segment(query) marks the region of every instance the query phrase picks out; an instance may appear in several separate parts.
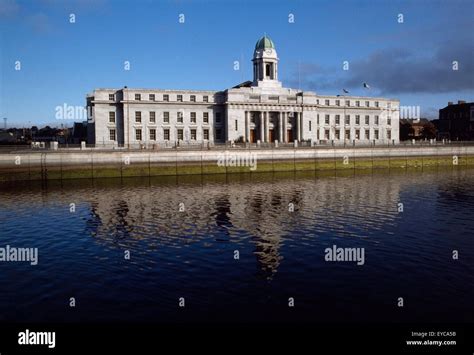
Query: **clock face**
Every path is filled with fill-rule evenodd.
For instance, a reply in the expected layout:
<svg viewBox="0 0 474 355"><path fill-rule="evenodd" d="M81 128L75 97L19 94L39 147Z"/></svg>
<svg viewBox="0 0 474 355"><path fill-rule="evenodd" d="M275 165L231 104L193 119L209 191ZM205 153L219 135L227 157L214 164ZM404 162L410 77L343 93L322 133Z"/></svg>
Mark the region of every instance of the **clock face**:
<svg viewBox="0 0 474 355"><path fill-rule="evenodd" d="M272 49L267 49L266 48L265 53L269 55L272 54Z"/></svg>

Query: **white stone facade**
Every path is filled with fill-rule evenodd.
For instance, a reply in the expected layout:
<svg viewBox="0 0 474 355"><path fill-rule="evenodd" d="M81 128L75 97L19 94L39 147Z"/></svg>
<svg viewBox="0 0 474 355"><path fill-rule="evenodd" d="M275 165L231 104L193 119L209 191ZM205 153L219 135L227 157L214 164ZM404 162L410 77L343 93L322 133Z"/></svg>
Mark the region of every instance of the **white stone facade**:
<svg viewBox="0 0 474 355"><path fill-rule="evenodd" d="M173 146L177 144L210 143L231 141L236 142L275 142L286 143L307 141L318 144L399 144L399 101L392 99L365 97L319 95L313 92L284 88L278 80L278 58L273 43L267 36L257 42L254 54L254 80L224 91L161 90L153 89L97 89L87 97L87 106L91 116L88 128L88 143L98 146L140 146L144 147Z"/></svg>

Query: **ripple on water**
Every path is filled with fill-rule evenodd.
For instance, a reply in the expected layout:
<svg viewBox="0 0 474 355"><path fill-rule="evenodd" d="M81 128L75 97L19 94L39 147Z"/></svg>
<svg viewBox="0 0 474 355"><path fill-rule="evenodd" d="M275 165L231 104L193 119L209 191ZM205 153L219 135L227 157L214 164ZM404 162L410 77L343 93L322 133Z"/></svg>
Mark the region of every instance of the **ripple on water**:
<svg viewBox="0 0 474 355"><path fill-rule="evenodd" d="M86 302L80 319L137 319L142 320L175 319L176 299L185 296L193 306L191 314L198 318L211 309L220 310L208 317L221 320L231 315L241 319L256 319L269 314L281 315L280 308L289 294L296 295L301 312L298 319L343 320L348 316L374 320L395 316L386 305L403 292L419 309L416 321L437 319L463 320L464 315L473 314L473 283L474 247L472 232L474 225L474 177L470 171L461 172L360 176L337 178L275 178L271 174L229 182L219 177L200 178L196 181L155 180L99 181L77 185L67 182L56 188L13 188L0 191L0 225L2 245L39 247L40 265L33 267L22 264L2 263L0 277L4 289L0 295L0 313L4 319L67 320L69 316L59 307L73 294ZM365 264L325 262L325 249L334 245L345 247L360 247L365 249ZM453 249L462 250L462 257L455 263L452 258ZM403 212L398 212L399 202L403 203ZM70 203L75 203L75 212L70 211ZM359 311L352 309L356 302Z"/></svg>

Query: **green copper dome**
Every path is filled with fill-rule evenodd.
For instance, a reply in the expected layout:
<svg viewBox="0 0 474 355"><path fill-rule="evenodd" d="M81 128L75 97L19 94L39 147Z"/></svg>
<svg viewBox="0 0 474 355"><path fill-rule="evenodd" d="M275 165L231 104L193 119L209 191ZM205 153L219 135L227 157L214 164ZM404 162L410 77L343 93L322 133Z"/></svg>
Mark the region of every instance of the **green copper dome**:
<svg viewBox="0 0 474 355"><path fill-rule="evenodd" d="M270 48L275 49L274 43L273 42L270 38L265 35L257 41L255 48L255 50L258 50Z"/></svg>

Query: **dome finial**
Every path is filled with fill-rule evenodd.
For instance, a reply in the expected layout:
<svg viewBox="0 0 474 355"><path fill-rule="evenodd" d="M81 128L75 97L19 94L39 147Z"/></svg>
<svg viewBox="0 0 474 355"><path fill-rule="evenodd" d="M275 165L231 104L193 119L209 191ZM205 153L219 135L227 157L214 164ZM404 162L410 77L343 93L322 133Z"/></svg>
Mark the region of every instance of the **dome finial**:
<svg viewBox="0 0 474 355"><path fill-rule="evenodd" d="M264 36L257 41L255 48L255 50L270 48L276 49L275 48L273 41L266 35L266 32L264 32Z"/></svg>

